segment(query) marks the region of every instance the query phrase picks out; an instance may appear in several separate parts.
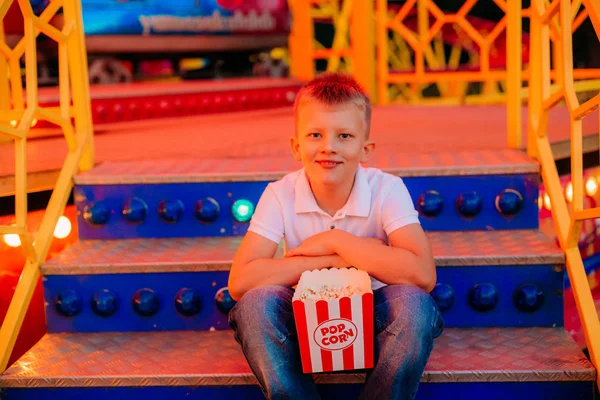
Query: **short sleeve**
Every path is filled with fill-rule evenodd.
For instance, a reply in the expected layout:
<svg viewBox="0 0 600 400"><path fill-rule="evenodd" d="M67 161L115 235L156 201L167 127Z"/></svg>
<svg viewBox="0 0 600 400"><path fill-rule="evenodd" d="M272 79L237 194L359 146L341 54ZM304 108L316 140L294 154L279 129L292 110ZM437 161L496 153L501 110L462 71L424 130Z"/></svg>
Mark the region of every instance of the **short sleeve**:
<svg viewBox="0 0 600 400"><path fill-rule="evenodd" d="M395 230L404 226L415 223L420 223L418 217L418 212L416 211L409 193L404 183L401 179L397 179L391 188L383 202L382 213L382 225L386 235L390 235Z"/></svg>
<svg viewBox="0 0 600 400"><path fill-rule="evenodd" d="M256 207L249 226L248 230L258 234L278 244L280 243L284 236L284 228L283 211L280 203L270 183L263 193Z"/></svg>

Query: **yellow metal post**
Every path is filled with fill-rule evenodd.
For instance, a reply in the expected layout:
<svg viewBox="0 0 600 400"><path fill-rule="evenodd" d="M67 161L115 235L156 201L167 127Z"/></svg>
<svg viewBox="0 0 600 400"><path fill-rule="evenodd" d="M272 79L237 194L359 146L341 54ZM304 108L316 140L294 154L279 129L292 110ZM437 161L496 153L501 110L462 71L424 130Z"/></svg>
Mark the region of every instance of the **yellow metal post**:
<svg viewBox="0 0 600 400"><path fill-rule="evenodd" d="M377 43L376 47L377 51L377 74L376 78L377 84L377 96L378 104L387 104L389 99L388 90L388 53L389 49L388 44L388 25L387 0L376 0L376 5L377 9L376 14L376 21Z"/></svg>
<svg viewBox="0 0 600 400"><path fill-rule="evenodd" d="M314 29L310 13L311 9L310 1L306 0L296 0L291 4L292 24L291 31L289 37L289 45L291 61L291 75L300 80L307 81L312 79L315 74L313 62L313 51Z"/></svg>
<svg viewBox="0 0 600 400"><path fill-rule="evenodd" d="M6 58L0 54L0 110L7 110L10 108L9 75L8 64ZM0 43L5 43L5 38L4 34L3 23L0 18Z"/></svg>
<svg viewBox="0 0 600 400"><path fill-rule="evenodd" d="M64 0L63 5L65 20L79 28L72 31L67 40L69 61L68 60L72 89L73 104L76 130L87 132L85 146L80 165L80 170L90 170L94 165L94 156L93 127L91 115L91 101L89 93L89 84L87 54L85 46L85 42L82 19L81 4L79 0Z"/></svg>
<svg viewBox="0 0 600 400"><path fill-rule="evenodd" d="M522 108L520 94L522 75L522 29L521 18L522 0L507 0L507 12L506 16L507 20L507 44L506 48L507 54L507 72L506 93L508 141L508 146L515 149L522 147Z"/></svg>
<svg viewBox="0 0 600 400"><path fill-rule="evenodd" d="M538 149L536 138L546 135L546 129L548 118L548 113L544 111L543 102L550 94L550 49L549 26L542 23L541 18L542 10L544 10L544 0L533 0L531 3L530 54L529 69L530 73L529 86L528 115L528 136L527 151L530 156L536 157Z"/></svg>
<svg viewBox="0 0 600 400"><path fill-rule="evenodd" d="M353 2L352 17L352 23L350 26L350 35L352 46L352 73L356 80L362 85L373 101L376 99L375 64L375 12L373 0L362 0Z"/></svg>

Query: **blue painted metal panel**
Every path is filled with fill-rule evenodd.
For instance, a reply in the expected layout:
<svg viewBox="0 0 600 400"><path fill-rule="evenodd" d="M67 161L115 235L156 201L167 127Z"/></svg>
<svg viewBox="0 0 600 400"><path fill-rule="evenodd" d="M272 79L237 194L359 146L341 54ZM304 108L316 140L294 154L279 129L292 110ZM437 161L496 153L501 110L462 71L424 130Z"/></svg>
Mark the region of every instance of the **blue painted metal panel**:
<svg viewBox="0 0 600 400"><path fill-rule="evenodd" d="M102 239L168 237L231 236L245 235L249 223L240 223L233 220L230 208L237 199L247 199L255 205L269 182L239 182L234 183L171 184L157 185L129 185L85 186L75 188L75 199L78 216L79 236L83 239ZM220 217L213 223L204 223L195 218L195 210L198 201L207 197L213 198L220 206ZM137 223L128 222L121 212L127 201L135 197L141 199L147 204L148 212L144 221ZM158 214L159 205L164 200L180 200L183 206L183 217L177 222L165 222ZM110 216L108 222L102 225L93 225L83 219L87 206L95 205L100 201L109 210Z"/></svg>
<svg viewBox="0 0 600 400"><path fill-rule="evenodd" d="M540 266L489 266L467 267L442 267L437 269L437 283L450 285L454 293L454 304L446 311L441 312L448 327L494 327L537 326L544 327L563 326L564 321L563 308L563 280L564 272L556 272L551 264ZM514 302L514 291L523 283L534 283L541 289L544 296L544 302L538 310L533 312L524 312L517 309ZM470 305L469 292L474 286L483 283L492 283L497 290L498 298L496 306L490 311L477 311Z"/></svg>
<svg viewBox="0 0 600 400"><path fill-rule="evenodd" d="M443 210L434 217L428 217L421 213L420 220L424 230L454 231L459 230L475 230L532 229L538 228L538 216L539 212L537 201L539 191L540 177L534 173L525 175L494 175L463 177L425 177L403 178L414 202L418 207L418 197L428 191L434 191L439 193L443 200ZM496 208L496 196L506 189L512 189L519 192L523 198L522 209L515 215L507 217L499 213ZM472 217L462 216L457 210L457 200L462 193L472 192L476 192L481 198L481 209L478 214Z"/></svg>
<svg viewBox="0 0 600 400"><path fill-rule="evenodd" d="M99 275L67 276L46 276L44 284L44 292L46 307L47 331L51 333L60 332L137 331L186 330L229 329L226 314L218 310L215 304L215 296L219 290L227 285L228 272L205 272L203 273L174 273ZM177 313L175 303L176 294L183 288L192 288L200 294L202 302L200 313L187 317ZM159 304L158 312L152 316L142 316L136 313L132 305L132 298L135 292L142 288L151 288L157 296ZM67 289L73 289L82 298L82 309L75 317L65 317L58 312L55 305L57 295ZM117 296L117 309L111 317L104 317L96 314L92 309L91 300L95 292L108 289Z"/></svg>
<svg viewBox="0 0 600 400"><path fill-rule="evenodd" d="M93 400L97 399L128 400L133 398L154 399L203 399L234 400L241 399L254 400L265 399L258 386L224 386L222 387L130 387L108 388L51 388L5 389L1 392L3 400L30 400L34 399L55 400L78 400L82 399ZM424 383L420 385L416 400L434 399L455 400L479 399L494 400L527 400L536 399L555 400L572 399L585 400L594 398L593 382L477 382L475 383ZM363 385L318 385L319 391L323 399L334 400L347 400L356 399L362 389Z"/></svg>
<svg viewBox="0 0 600 400"><path fill-rule="evenodd" d="M437 284L448 284L453 290L455 299L452 307L442 313L447 327L457 327L528 326L540 326L544 327L563 326L564 321L563 308L563 280L564 272L556 272L551 264L538 266L452 267L437 268ZM534 283L541 289L544 296L544 302L538 310L533 312L525 312L517 310L514 300L514 291L523 283ZM469 292L474 286L483 283L492 283L498 291L498 300L496 306L490 311L477 311L470 305Z"/></svg>
<svg viewBox="0 0 600 400"><path fill-rule="evenodd" d="M111 239L124 238L224 236L245 235L248 224L235 221L232 215L231 207L237 199L246 199L256 205L268 182L228 182L222 183L157 184L79 186L75 188L75 198L78 214L79 234L81 239ZM404 179L417 209L424 210L419 204L421 195L430 191L438 192L439 204L428 197L429 209L441 206L441 211L436 216L430 217L421 212L421 221L425 230L533 229L538 228L538 209L537 205L539 178L536 174L524 175L496 175L469 177L417 177ZM496 197L508 188L520 194L524 198L519 212L511 216L502 215L496 208ZM220 216L213 222L201 222L196 216L197 201L212 197L220 207ZM467 217L459 214L457 201L461 196L464 201L463 208L475 213L480 208L478 214ZM175 222L167 222L159 216L162 200L167 200L168 206L163 215L171 219L182 218ZM147 214L143 222L130 222L144 214L137 199L141 199L147 206ZM125 205L133 198L138 207L123 213Z"/></svg>
<svg viewBox="0 0 600 400"><path fill-rule="evenodd" d="M219 272L135 274L66 276L47 276L44 283L48 332L67 332L184 330L229 329L226 314L218 309L214 299L218 290L227 285L228 271ZM538 326L547 327L563 325L563 272L556 272L551 265L537 266L475 267L448 267L438 268L438 283L449 286L454 295L452 307L443 312L447 327L522 326ZM540 308L533 312L520 311L516 308L513 297L515 289L523 283L535 283L543 293L544 301ZM491 282L498 291L497 305L492 310L484 312L477 311L469 304L469 292L474 285ZM158 311L154 316L140 316L133 310L132 299L134 293L143 287L154 290L160 304ZM176 295L183 288L192 288L199 294L202 304L199 314L187 317L181 315L176 311L175 301ZM109 317L98 316L92 309L91 300L95 293L107 289L116 295L118 305L116 311ZM62 316L55 307L57 296L65 290L72 290L80 296L82 307L77 315L70 317Z"/></svg>

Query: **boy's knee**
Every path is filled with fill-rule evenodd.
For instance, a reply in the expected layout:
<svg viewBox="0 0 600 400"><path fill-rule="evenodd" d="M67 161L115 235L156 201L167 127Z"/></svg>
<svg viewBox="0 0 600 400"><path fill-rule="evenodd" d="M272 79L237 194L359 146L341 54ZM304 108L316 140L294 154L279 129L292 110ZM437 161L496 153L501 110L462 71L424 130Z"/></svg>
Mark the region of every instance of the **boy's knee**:
<svg viewBox="0 0 600 400"><path fill-rule="evenodd" d="M252 289L244 294L235 306L241 304L245 307L255 308L258 307L266 307L275 306L283 302L287 302L291 301L294 292L288 287L276 285L265 285Z"/></svg>
<svg viewBox="0 0 600 400"><path fill-rule="evenodd" d="M274 285L267 285L252 289L243 295L230 312L229 315L230 324L237 324L242 320L261 320L277 314L290 304L293 294L290 288Z"/></svg>
<svg viewBox="0 0 600 400"><path fill-rule="evenodd" d="M418 311L422 309L426 309L436 304L431 295L420 288L410 285L390 285L383 288L376 294L381 297L375 299L376 303L383 303L390 302L402 307L403 308Z"/></svg>
<svg viewBox="0 0 600 400"><path fill-rule="evenodd" d="M440 314L434 299L426 292L418 287L407 285L391 285L387 287L383 298L377 307L386 320L387 329L397 334L396 330L411 331L420 335L432 333L435 338L440 335L443 328L443 320Z"/></svg>
<svg viewBox="0 0 600 400"><path fill-rule="evenodd" d="M294 322L292 304L293 291L285 286L272 286L259 287L246 292L229 313L229 325L234 330L236 339L240 343L253 343L260 348L270 341L264 338L270 338L281 343L285 342L292 331Z"/></svg>

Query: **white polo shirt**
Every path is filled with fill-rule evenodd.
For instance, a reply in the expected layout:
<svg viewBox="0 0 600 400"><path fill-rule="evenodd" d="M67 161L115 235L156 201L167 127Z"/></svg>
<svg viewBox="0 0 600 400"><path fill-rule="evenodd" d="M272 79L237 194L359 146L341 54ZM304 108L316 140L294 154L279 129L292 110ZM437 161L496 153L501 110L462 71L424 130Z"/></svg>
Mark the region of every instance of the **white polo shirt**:
<svg viewBox="0 0 600 400"><path fill-rule="evenodd" d="M351 194L345 206L332 217L321 209L317 204L304 169L288 174L278 181L268 184L257 205L248 229L278 244L284 239L284 249L292 249L298 246L307 238L330 229L341 229L356 236L366 238L378 238L388 242L387 237L395 230L409 224L420 223L410 195L402 179L375 168L364 168L359 165ZM372 278L372 289L373 290L386 285Z"/></svg>

